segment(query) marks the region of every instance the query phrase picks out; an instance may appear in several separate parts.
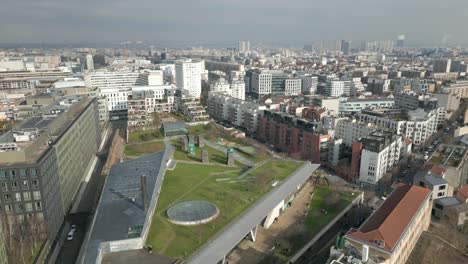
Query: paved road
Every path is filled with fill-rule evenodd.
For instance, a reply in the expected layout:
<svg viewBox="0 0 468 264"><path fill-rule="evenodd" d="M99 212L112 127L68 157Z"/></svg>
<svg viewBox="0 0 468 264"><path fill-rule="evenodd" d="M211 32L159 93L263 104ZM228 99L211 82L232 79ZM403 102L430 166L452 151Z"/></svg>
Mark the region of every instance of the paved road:
<svg viewBox="0 0 468 264"><path fill-rule="evenodd" d="M204 143L210 147L223 152L226 153L227 153L227 148L214 143L207 140L203 138L202 140ZM234 153L234 159L246 165L251 166L256 165L253 162L245 158L237 153Z"/></svg>

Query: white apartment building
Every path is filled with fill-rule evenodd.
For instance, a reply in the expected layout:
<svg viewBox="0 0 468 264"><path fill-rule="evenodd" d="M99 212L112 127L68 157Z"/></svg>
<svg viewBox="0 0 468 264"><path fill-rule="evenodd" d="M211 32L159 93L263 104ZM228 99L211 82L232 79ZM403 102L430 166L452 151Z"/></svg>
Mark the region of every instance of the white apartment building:
<svg viewBox="0 0 468 264"><path fill-rule="evenodd" d="M379 144L375 144L379 139L374 136L380 134L380 132L374 132L363 140L363 144L364 148L361 153L360 173L359 178L360 182L376 185L388 171L390 171L393 166L398 165L400 158L400 153L403 146L403 141L401 136L395 136L391 138L390 142L387 142L388 138Z"/></svg>
<svg viewBox="0 0 468 264"><path fill-rule="evenodd" d="M260 97L264 95L266 95L271 94L272 90L272 74L265 72L253 72L252 75L252 84L251 91L256 94Z"/></svg>
<svg viewBox="0 0 468 264"><path fill-rule="evenodd" d="M256 132L257 127L258 123L258 118L261 114L262 110L266 110L266 106L260 105L251 101L247 101L236 98L231 97L220 93L214 93L210 92L208 98L208 112L210 116L216 120L221 121L228 122L238 127L241 127L252 133Z"/></svg>
<svg viewBox="0 0 468 264"><path fill-rule="evenodd" d="M245 83L241 80L234 80L230 83L224 80L210 84L210 92L219 93L220 93L236 98L243 100L245 100Z"/></svg>
<svg viewBox="0 0 468 264"><path fill-rule="evenodd" d="M340 119L336 122L335 129L335 138L343 139L342 143L347 146L351 147L354 142L358 142L362 138L367 136L376 130L377 128L376 126L370 123L366 123L360 122L354 119L353 120L349 119Z"/></svg>
<svg viewBox="0 0 468 264"><path fill-rule="evenodd" d="M302 83L301 79L286 79L285 82L285 96L290 96L301 95Z"/></svg>
<svg viewBox="0 0 468 264"><path fill-rule="evenodd" d="M340 98L339 114L348 114L355 113L359 112L364 109L371 109L388 108L392 108L395 104L395 98L352 98L354 99L348 98Z"/></svg>
<svg viewBox="0 0 468 264"><path fill-rule="evenodd" d="M345 83L344 81L334 80L330 80L326 82L326 85L325 89L326 95L333 97L339 97L344 94L345 87Z"/></svg>
<svg viewBox="0 0 468 264"><path fill-rule="evenodd" d="M243 100L245 100L245 82L241 80L237 79L239 80L233 80L231 83L230 87L231 93L230 92L231 97L236 98Z"/></svg>
<svg viewBox="0 0 468 264"><path fill-rule="evenodd" d="M402 135L406 138L412 140L415 145L422 145L431 136L436 132L438 121L437 109L426 113L423 109L416 109L418 110L409 111L407 116L374 115L365 113L357 113L360 122L371 123L379 127L395 130L398 135Z"/></svg>
<svg viewBox="0 0 468 264"><path fill-rule="evenodd" d="M99 89L99 92L100 96L103 96L107 98L107 101L108 111L120 111L127 110L128 97L131 93L131 89L106 88L102 89Z"/></svg>
<svg viewBox="0 0 468 264"><path fill-rule="evenodd" d="M187 60L183 60L177 61L175 66L176 78L176 85L186 93L190 97L200 98L201 94L201 88L202 74L204 74L204 62L199 60L193 60L189 59Z"/></svg>

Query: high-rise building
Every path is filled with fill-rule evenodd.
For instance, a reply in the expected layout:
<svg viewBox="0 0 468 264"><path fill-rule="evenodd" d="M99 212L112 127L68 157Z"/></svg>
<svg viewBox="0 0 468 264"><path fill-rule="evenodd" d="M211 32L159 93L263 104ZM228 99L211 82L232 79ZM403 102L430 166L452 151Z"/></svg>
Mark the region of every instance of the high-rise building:
<svg viewBox="0 0 468 264"><path fill-rule="evenodd" d="M86 60L87 70L90 71L94 71L94 65L93 56L91 54L87 54L89 55L86 55Z"/></svg>
<svg viewBox="0 0 468 264"><path fill-rule="evenodd" d="M186 60L180 60L176 62L176 83L177 87L182 89L188 96L193 97L199 98L201 95L201 87L202 75L204 72L204 68L203 61L197 60L188 59Z"/></svg>
<svg viewBox="0 0 468 264"><path fill-rule="evenodd" d="M341 50L345 55L349 54L350 48L350 42L346 40L342 40L341 43Z"/></svg>
<svg viewBox="0 0 468 264"><path fill-rule="evenodd" d="M450 72L451 66L451 59L435 59L433 63L433 69L434 73L446 73Z"/></svg>
<svg viewBox="0 0 468 264"><path fill-rule="evenodd" d="M239 53L246 53L250 52L250 42L247 40L242 40L240 41L239 42L239 47L238 49Z"/></svg>
<svg viewBox="0 0 468 264"><path fill-rule="evenodd" d="M405 37L405 35L399 35L397 38L397 47L401 48L404 47Z"/></svg>
<svg viewBox="0 0 468 264"><path fill-rule="evenodd" d="M73 200L93 163L96 159L96 155L101 138L99 125L98 106L98 98L71 96L49 106L38 114L4 134L0 138L0 198L0 205L3 211L23 219L27 216L34 215L39 219L44 219L49 243L54 241L63 223L65 214L71 209Z"/></svg>

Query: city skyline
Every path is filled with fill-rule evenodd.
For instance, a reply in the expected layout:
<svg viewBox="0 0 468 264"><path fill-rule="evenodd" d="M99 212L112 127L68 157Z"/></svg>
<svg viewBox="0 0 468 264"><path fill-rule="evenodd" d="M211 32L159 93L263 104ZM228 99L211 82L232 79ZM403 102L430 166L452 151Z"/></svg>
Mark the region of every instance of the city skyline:
<svg viewBox="0 0 468 264"><path fill-rule="evenodd" d="M433 0L426 1L416 0L409 2L399 0L383 3L367 0L352 1L338 0L332 2L296 0L285 5L283 1L267 1L263 0L252 2L241 0L234 3L222 3L211 0L202 0L195 3L182 3L178 1L157 3L146 0L140 0L133 2L103 0L96 3L87 0L78 2L49 0L40 2L27 0L19 1L6 0L0 13L2 43L58 43L62 44L83 43L111 43L116 44L127 41L141 41L149 44L172 45L209 44L234 46L239 39L249 39L253 44L301 46L315 40L336 40L345 39L353 41L378 40L395 40L399 34L407 35L407 45L440 46L459 44L464 45L468 44L468 36L458 33L463 31L463 10L468 9L468 1L452 0L442 2ZM457 7L451 9L446 6ZM433 9L439 12L434 14Z"/></svg>

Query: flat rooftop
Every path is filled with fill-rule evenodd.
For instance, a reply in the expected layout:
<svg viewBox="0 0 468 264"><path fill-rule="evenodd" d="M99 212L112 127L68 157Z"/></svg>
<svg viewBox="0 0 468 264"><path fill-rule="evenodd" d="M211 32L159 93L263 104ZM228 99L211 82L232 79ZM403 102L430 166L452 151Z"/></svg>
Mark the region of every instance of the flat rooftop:
<svg viewBox="0 0 468 264"><path fill-rule="evenodd" d="M156 181L164 156L164 151L114 165L110 168L96 212L93 228L89 231L90 235L85 252L82 263L94 263L98 255L100 243L105 242L123 240L140 237L146 217L147 213L150 209L146 210L143 197L142 176L146 177L146 208L148 208L156 185ZM108 259L113 259L110 255Z"/></svg>

